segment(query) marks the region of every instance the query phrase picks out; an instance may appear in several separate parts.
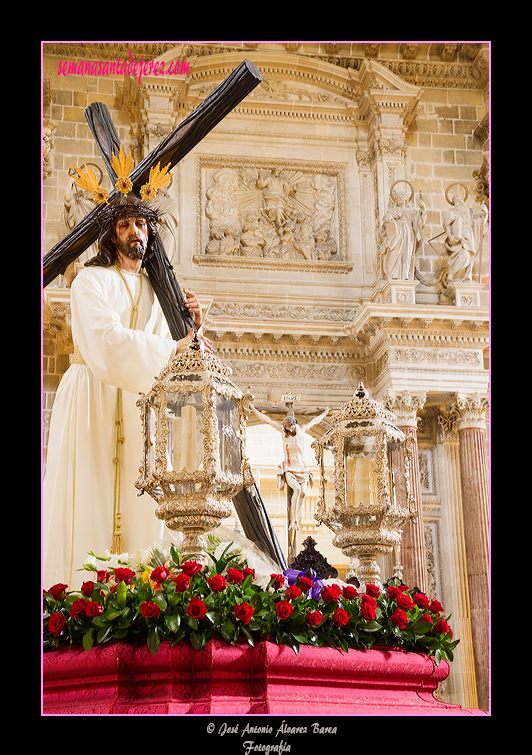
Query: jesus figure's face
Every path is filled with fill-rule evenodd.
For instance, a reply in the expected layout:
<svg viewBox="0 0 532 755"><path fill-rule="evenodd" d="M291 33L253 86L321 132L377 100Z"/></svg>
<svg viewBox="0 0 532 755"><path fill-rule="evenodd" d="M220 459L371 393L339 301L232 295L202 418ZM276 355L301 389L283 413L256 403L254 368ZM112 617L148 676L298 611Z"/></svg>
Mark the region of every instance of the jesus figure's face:
<svg viewBox="0 0 532 755"><path fill-rule="evenodd" d="M121 218L116 225L116 242L117 250L131 259L136 260L142 259L147 249L148 237L148 228L146 219L143 217L129 217L127 218Z"/></svg>

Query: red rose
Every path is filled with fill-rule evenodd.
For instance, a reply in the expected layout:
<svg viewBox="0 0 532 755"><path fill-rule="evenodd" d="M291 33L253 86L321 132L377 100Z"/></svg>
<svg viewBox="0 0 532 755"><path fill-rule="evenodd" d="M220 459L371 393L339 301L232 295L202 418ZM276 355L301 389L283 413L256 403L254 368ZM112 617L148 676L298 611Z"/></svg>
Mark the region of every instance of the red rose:
<svg viewBox="0 0 532 755"><path fill-rule="evenodd" d="M307 577L303 576L299 578L299 587L303 593L307 593L314 585L314 584L313 580Z"/></svg>
<svg viewBox="0 0 532 755"><path fill-rule="evenodd" d="M102 614L103 612L103 607L98 601L93 601L87 604L86 610L86 614L88 618L93 618Z"/></svg>
<svg viewBox="0 0 532 755"><path fill-rule="evenodd" d="M95 583L92 581L87 581L82 584L81 591L81 593L86 597L91 597L93 593Z"/></svg>
<svg viewBox="0 0 532 755"><path fill-rule="evenodd" d="M281 588L284 584L284 579L285 581L284 575L280 574L271 574L270 577L270 581L272 582L272 586L277 589Z"/></svg>
<svg viewBox="0 0 532 755"><path fill-rule="evenodd" d="M321 597L325 602L329 603L334 602L338 602L340 595L340 586L336 584L332 584L327 586L321 590Z"/></svg>
<svg viewBox="0 0 532 755"><path fill-rule="evenodd" d="M216 593L220 592L224 590L226 586L226 581L224 576L219 574L215 574L212 578L208 577L208 583L212 591L212 592Z"/></svg>
<svg viewBox="0 0 532 755"><path fill-rule="evenodd" d="M255 570L251 568L247 568L247 567L243 569L243 574L244 580L247 576L252 575L252 582L255 578Z"/></svg>
<svg viewBox="0 0 532 755"><path fill-rule="evenodd" d="M398 608L392 616L391 619L392 623L400 629L404 629L408 624L408 618L406 613L402 608Z"/></svg>
<svg viewBox="0 0 532 755"><path fill-rule="evenodd" d="M361 596L361 605L365 604L369 605L375 609L377 606L377 602L375 598L370 595L363 593Z"/></svg>
<svg viewBox="0 0 532 755"><path fill-rule="evenodd" d="M439 613L443 611L443 608L440 602L436 600L433 600L430 604L429 608L431 612L435 613Z"/></svg>
<svg viewBox="0 0 532 755"><path fill-rule="evenodd" d="M235 617L239 620L248 625L254 613L254 611L248 603L243 603L241 604L235 604L234 609Z"/></svg>
<svg viewBox="0 0 532 755"><path fill-rule="evenodd" d="M238 584L243 581L244 576L240 571L235 568L227 568L227 581L232 584Z"/></svg>
<svg viewBox="0 0 532 755"><path fill-rule="evenodd" d="M118 567L114 569L114 576L117 583L124 581L126 585L130 585L131 579L135 576L135 572L128 568L122 568Z"/></svg>
<svg viewBox="0 0 532 755"><path fill-rule="evenodd" d="M165 580L170 576L170 572L166 566L160 566L153 570L150 576L151 580L160 584L164 583Z"/></svg>
<svg viewBox="0 0 532 755"><path fill-rule="evenodd" d="M199 572L203 568L203 564L193 561L187 561L181 565L181 568L184 573L190 577L192 577Z"/></svg>
<svg viewBox="0 0 532 755"><path fill-rule="evenodd" d="M373 584L366 584L365 586L366 590L366 594L372 596L370 597L378 598L380 594L380 589L377 585Z"/></svg>
<svg viewBox="0 0 532 755"><path fill-rule="evenodd" d="M140 607L141 613L145 618L157 618L160 614L160 607L151 601L143 602Z"/></svg>
<svg viewBox="0 0 532 755"><path fill-rule="evenodd" d="M173 581L176 586L176 592L185 592L189 587L190 583L190 579L188 575L181 573L174 577Z"/></svg>
<svg viewBox="0 0 532 755"><path fill-rule="evenodd" d="M445 620L440 618L434 627L433 627L432 631L439 634L445 634L450 633L452 639L453 634L448 624Z"/></svg>
<svg viewBox="0 0 532 755"><path fill-rule="evenodd" d="M108 571L104 570L101 570L97 571L97 581L100 583L104 583L108 581L110 577L110 573Z"/></svg>
<svg viewBox="0 0 532 755"><path fill-rule="evenodd" d="M48 621L48 630L52 633L54 637L57 637L66 626L66 621L64 616L60 613L53 613L50 617Z"/></svg>
<svg viewBox="0 0 532 755"><path fill-rule="evenodd" d="M376 619L376 610L374 606L368 601L363 601L361 604L360 611L361 615L365 620L370 621Z"/></svg>
<svg viewBox="0 0 532 755"><path fill-rule="evenodd" d="M320 625L322 618L322 613L318 610L316 610L307 612L305 619L307 624L311 625L316 627Z"/></svg>
<svg viewBox="0 0 532 755"><path fill-rule="evenodd" d="M84 599L77 599L72 605L70 611L70 616L74 618L78 618L80 616L84 615L86 611L87 601Z"/></svg>
<svg viewBox="0 0 532 755"><path fill-rule="evenodd" d="M405 594L406 593L402 593L397 596L397 604L399 608L406 610L410 610L414 605L412 600L409 595Z"/></svg>
<svg viewBox="0 0 532 755"><path fill-rule="evenodd" d="M414 596L414 602L420 609L424 610L428 607L429 603L429 598L425 594L421 593L416 593Z"/></svg>
<svg viewBox="0 0 532 755"><path fill-rule="evenodd" d="M394 586L389 585L387 589L387 597L390 599L397 600L397 596L402 594L401 588Z"/></svg>
<svg viewBox="0 0 532 755"><path fill-rule="evenodd" d="M64 598L66 589L69 585L59 583L49 588L46 592L52 595L52 596L56 601Z"/></svg>
<svg viewBox="0 0 532 755"><path fill-rule="evenodd" d="M279 619L286 619L292 614L293 608L291 604L287 601L281 601L276 604L276 612Z"/></svg>
<svg viewBox="0 0 532 755"><path fill-rule="evenodd" d="M192 599L187 607L187 611L188 615L198 620L202 619L206 616L207 610L206 606L200 598L196 597Z"/></svg>
<svg viewBox="0 0 532 755"><path fill-rule="evenodd" d="M288 600L292 600L297 598L301 596L302 593L300 588L295 585L291 585L285 592L285 596Z"/></svg>
<svg viewBox="0 0 532 755"><path fill-rule="evenodd" d="M343 587L342 594L346 599L352 599L358 596L359 594L356 588L352 585L347 585Z"/></svg>
<svg viewBox="0 0 532 755"><path fill-rule="evenodd" d="M333 616L333 621L336 626L339 627L345 626L349 620L349 616L347 612L342 608L338 607L335 612Z"/></svg>
<svg viewBox="0 0 532 755"><path fill-rule="evenodd" d="M425 622L433 623L432 617L427 613L425 611L425 613L422 618L422 621L427 621Z"/></svg>

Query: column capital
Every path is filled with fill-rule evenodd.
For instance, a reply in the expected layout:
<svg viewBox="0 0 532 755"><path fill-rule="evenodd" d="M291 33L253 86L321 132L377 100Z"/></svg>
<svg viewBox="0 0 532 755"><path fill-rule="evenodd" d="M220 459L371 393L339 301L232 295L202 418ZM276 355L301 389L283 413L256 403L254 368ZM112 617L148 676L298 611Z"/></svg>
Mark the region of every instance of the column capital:
<svg viewBox="0 0 532 755"><path fill-rule="evenodd" d="M412 427L417 428L417 412L423 409L427 396L426 392L418 393L414 394L409 391L395 392L389 390L384 398L384 404L386 408L394 413L398 427Z"/></svg>
<svg viewBox="0 0 532 755"><path fill-rule="evenodd" d="M489 404L488 400L477 393L468 395L459 393L452 394L451 400L447 407L443 410L442 414L447 413L447 422L452 430L457 431L468 429L477 429L486 430L486 421L489 410Z"/></svg>

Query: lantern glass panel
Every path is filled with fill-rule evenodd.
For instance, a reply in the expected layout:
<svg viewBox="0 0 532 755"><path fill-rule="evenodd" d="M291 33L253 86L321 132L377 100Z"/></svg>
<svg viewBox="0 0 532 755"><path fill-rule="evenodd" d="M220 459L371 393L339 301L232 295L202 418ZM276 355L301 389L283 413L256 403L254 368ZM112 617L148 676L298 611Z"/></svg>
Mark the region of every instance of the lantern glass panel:
<svg viewBox="0 0 532 755"><path fill-rule="evenodd" d="M239 403L234 399L219 395L218 394L216 410L218 426L218 435L220 468L223 473L231 475L237 475L241 474L241 452Z"/></svg>
<svg viewBox="0 0 532 755"><path fill-rule="evenodd" d="M387 450L388 456L388 468L389 480L390 500L392 505L403 507L407 505L407 495L403 444L398 441L389 441Z"/></svg>
<svg viewBox="0 0 532 755"><path fill-rule="evenodd" d="M321 463L321 478L320 482L321 486L321 494L325 507L325 511L331 511L335 504L334 468L334 455L332 449L329 447L324 447L322 452Z"/></svg>
<svg viewBox="0 0 532 755"><path fill-rule="evenodd" d="M166 471L179 473L185 470L191 473L203 470L203 404L201 392L191 392L187 393L175 392L169 392L166 397L167 439L166 456ZM199 483L188 483L176 487L175 493L192 493L199 488Z"/></svg>
<svg viewBox="0 0 532 755"><path fill-rule="evenodd" d="M378 505L376 473L375 469L376 463L376 435L359 435L345 438L344 443L345 494L346 505L359 507L365 509Z"/></svg>

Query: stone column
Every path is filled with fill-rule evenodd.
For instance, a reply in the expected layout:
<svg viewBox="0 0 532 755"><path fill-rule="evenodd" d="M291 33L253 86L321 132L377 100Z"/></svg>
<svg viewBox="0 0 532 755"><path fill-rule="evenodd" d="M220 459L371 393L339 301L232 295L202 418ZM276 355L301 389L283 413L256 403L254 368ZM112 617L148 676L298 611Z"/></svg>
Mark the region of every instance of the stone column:
<svg viewBox="0 0 532 755"><path fill-rule="evenodd" d="M468 397L455 393L451 410L459 438L460 469L466 560L471 616L472 634L477 684L478 706L486 711L489 707L489 498L486 439L486 416L488 408L487 401L474 394Z"/></svg>
<svg viewBox="0 0 532 755"><path fill-rule="evenodd" d="M445 700L461 705L466 708L478 708L478 701L471 624L464 528L462 505L458 432L450 421L448 411L443 407L438 419L440 437L437 447L440 472L440 493L442 497L442 518L443 530L442 537L443 559L446 565L446 571L443 589L443 602L445 615L452 614L451 623L455 639L461 640L456 648L446 691L450 696Z"/></svg>
<svg viewBox="0 0 532 755"><path fill-rule="evenodd" d="M408 390L398 394L388 393L385 406L394 413L397 421L397 425L407 437L412 437L414 441L412 457L411 482L412 492L415 498L418 515L415 520L410 520L404 525L401 546L401 555L404 568L403 581L410 587L417 586L423 592L427 592L428 584L424 530L417 439L417 412L423 408L426 398L426 393L419 396L412 396Z"/></svg>

